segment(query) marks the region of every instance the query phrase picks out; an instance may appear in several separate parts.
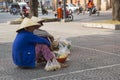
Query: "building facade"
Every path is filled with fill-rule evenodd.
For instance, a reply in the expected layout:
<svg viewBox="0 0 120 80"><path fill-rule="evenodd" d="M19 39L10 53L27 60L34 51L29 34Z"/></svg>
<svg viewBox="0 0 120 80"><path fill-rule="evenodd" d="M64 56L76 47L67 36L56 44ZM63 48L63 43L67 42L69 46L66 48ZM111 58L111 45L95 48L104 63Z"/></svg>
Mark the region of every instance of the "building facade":
<svg viewBox="0 0 120 80"><path fill-rule="evenodd" d="M85 10L86 6L87 2L88 4L88 0L38 0L38 2L42 1L44 5L48 6L46 7L51 7L55 10L56 10L58 5L57 5L59 1L64 2L62 1L66 1L66 3L71 3L77 5L77 4L81 4L81 5ZM93 0L94 3L98 10L105 11L111 8L112 6L111 5L111 1L113 0ZM3 6L1 7L6 6L6 2L7 4L6 0L0 0L0 6ZM21 1L19 2L25 1L25 2L30 0L7 0L10 1Z"/></svg>
<svg viewBox="0 0 120 80"><path fill-rule="evenodd" d="M111 0L93 0L94 3L98 10L105 11L111 8L112 7L111 4ZM77 5L77 4L81 4L81 5L85 10L86 6L87 2L88 4L88 0L66 0L66 3L71 3ZM63 0L51 0L54 1L54 6L58 7L57 6L57 4L59 1L63 2Z"/></svg>
<svg viewBox="0 0 120 80"><path fill-rule="evenodd" d="M8 4L12 2L12 0L0 0L0 8L4 9L10 5Z"/></svg>

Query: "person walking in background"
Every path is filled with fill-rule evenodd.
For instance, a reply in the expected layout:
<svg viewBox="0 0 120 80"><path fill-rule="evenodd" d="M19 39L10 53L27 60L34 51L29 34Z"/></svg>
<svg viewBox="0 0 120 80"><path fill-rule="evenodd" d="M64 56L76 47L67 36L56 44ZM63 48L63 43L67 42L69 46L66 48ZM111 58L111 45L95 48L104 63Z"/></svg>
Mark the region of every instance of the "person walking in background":
<svg viewBox="0 0 120 80"><path fill-rule="evenodd" d="M61 4L61 1L59 1L57 11L57 18L61 20L63 17L63 12Z"/></svg>

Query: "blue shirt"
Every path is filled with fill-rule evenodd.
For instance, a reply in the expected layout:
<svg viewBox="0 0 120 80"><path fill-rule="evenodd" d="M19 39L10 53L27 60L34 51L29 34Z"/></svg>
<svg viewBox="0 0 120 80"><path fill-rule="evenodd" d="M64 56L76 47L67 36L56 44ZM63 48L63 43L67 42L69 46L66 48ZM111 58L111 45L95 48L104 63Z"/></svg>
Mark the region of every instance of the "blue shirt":
<svg viewBox="0 0 120 80"><path fill-rule="evenodd" d="M35 67L36 56L35 51L35 47L36 43L45 44L49 46L50 46L50 42L46 39L33 34L32 32L24 31L26 30L21 30L16 36L16 37L13 43L12 49L12 53L13 61L17 66L30 67Z"/></svg>

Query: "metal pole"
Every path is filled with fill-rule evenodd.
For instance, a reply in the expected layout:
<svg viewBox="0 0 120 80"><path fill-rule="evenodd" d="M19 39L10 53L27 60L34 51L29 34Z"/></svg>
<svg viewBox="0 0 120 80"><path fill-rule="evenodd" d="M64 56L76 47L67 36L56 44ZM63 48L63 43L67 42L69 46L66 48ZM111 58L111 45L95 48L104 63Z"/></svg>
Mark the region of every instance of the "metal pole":
<svg viewBox="0 0 120 80"><path fill-rule="evenodd" d="M63 10L64 10L63 13L63 18L66 19L66 0L63 0L63 7L64 5Z"/></svg>
<svg viewBox="0 0 120 80"><path fill-rule="evenodd" d="M42 13L43 13L43 9L42 0L40 0L40 4Z"/></svg>
<svg viewBox="0 0 120 80"><path fill-rule="evenodd" d="M58 8L58 2L60 1L56 0L56 5L57 3L56 8L57 10Z"/></svg>

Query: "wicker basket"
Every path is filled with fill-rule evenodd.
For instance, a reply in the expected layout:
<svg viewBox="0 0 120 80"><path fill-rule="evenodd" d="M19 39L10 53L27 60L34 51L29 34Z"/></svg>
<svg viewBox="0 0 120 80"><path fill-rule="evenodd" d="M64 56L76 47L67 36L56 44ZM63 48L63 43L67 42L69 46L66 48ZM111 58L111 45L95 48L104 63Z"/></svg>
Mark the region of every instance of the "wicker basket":
<svg viewBox="0 0 120 80"><path fill-rule="evenodd" d="M57 58L57 61L61 63L64 63L66 61L67 57L63 58Z"/></svg>

